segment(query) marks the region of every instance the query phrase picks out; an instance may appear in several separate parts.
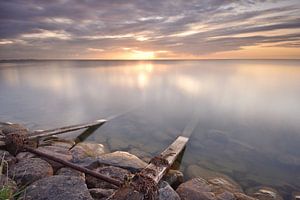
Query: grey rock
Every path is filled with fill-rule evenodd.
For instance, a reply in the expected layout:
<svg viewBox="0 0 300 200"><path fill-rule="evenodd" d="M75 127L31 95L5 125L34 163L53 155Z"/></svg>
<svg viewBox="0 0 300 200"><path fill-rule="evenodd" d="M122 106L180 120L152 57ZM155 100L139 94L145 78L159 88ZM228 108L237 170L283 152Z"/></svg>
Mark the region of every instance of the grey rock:
<svg viewBox="0 0 300 200"><path fill-rule="evenodd" d="M159 200L180 200L180 197L179 196L167 182L163 181L160 185L159 190Z"/></svg>
<svg viewBox="0 0 300 200"><path fill-rule="evenodd" d="M129 177L131 175L130 172L124 169L116 167L111 166L107 166L105 167L101 167L94 169L94 171L112 178L114 178L120 181L124 181L125 176ZM116 186L113 185L102 180L96 178L89 175L86 175L86 182L89 188L93 188L112 189L116 189Z"/></svg>
<svg viewBox="0 0 300 200"><path fill-rule="evenodd" d="M16 181L16 182L19 186L23 186L28 185L36 181L45 177L53 175L53 170L50 164L43 160L39 158L27 158L29 159L24 159L14 165L9 171L9 177Z"/></svg>
<svg viewBox="0 0 300 200"><path fill-rule="evenodd" d="M69 151L67 147L63 146L58 146L52 145L54 146L43 146L36 149L40 151L56 157L62 159L66 161L71 161L72 159L72 155L70 151ZM55 171L56 171L60 168L64 166L63 165L54 161L44 158L43 159L50 163L54 170Z"/></svg>
<svg viewBox="0 0 300 200"><path fill-rule="evenodd" d="M89 189L89 191L94 200L100 200L100 199L108 197L113 194L115 190L113 189L109 189L95 188L91 188L93 189Z"/></svg>
<svg viewBox="0 0 300 200"><path fill-rule="evenodd" d="M35 182L26 188L26 190L21 198L24 200L71 200L69 199L76 200L93 200L84 181L80 178L72 176L66 176L57 175L48 177Z"/></svg>
<svg viewBox="0 0 300 200"><path fill-rule="evenodd" d="M85 179L85 174L82 172L66 167L62 167L64 168L60 168L56 173L56 175L72 176L78 177L83 179L84 181Z"/></svg>

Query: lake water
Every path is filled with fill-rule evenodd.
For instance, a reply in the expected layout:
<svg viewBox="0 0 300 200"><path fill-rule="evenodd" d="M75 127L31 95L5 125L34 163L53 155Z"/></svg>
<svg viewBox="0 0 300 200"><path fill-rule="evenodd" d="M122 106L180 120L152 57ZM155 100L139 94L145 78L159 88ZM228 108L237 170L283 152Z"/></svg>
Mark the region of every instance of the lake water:
<svg viewBox="0 0 300 200"><path fill-rule="evenodd" d="M20 61L0 63L0 121L10 121L24 124L31 129L45 129L91 121L101 118L107 118L128 110L129 112L108 122L92 134L87 140L103 143L113 150L124 150L137 154L145 160L160 152L174 140L191 120L198 119L198 124L191 136L181 163L181 168L185 173L187 178L203 174L210 170L228 175L240 184L245 190L257 186L271 186L279 190L284 197L289 197L292 191L300 191L300 61L284 60L206 60L202 61ZM63 137L73 138L81 132L76 132Z"/></svg>

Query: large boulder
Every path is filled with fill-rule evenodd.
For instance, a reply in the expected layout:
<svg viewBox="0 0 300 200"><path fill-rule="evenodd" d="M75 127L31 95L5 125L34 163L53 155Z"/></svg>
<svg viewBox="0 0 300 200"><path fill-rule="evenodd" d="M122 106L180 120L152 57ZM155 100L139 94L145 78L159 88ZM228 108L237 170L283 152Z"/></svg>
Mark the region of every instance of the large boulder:
<svg viewBox="0 0 300 200"><path fill-rule="evenodd" d="M164 181L160 183L159 190L159 200L180 200L180 197L179 196L167 182Z"/></svg>
<svg viewBox="0 0 300 200"><path fill-rule="evenodd" d="M102 155L98 160L101 164L102 163L109 165L116 166L124 168L131 170L141 169L145 167L147 164L147 163L143 161L136 156L127 152L121 151L115 151L115 152Z"/></svg>
<svg viewBox="0 0 300 200"><path fill-rule="evenodd" d="M21 199L32 200L71 200L69 199L76 200L93 200L84 181L80 178L72 176L66 176L57 175L48 177L35 182L27 187Z"/></svg>
<svg viewBox="0 0 300 200"><path fill-rule="evenodd" d="M123 182L125 177L130 177L131 175L129 171L124 169L112 166L107 166L103 167L100 167L93 170L95 171L106 176L116 179ZM89 188L93 188L112 189L116 189L116 186L104 181L100 179L98 179L89 175L86 175L86 182Z"/></svg>
<svg viewBox="0 0 300 200"><path fill-rule="evenodd" d="M16 182L19 186L23 186L28 185L40 179L53 175L53 170L50 164L47 162L39 158L27 158L29 159L24 159L14 165L9 171L9 177L15 180Z"/></svg>

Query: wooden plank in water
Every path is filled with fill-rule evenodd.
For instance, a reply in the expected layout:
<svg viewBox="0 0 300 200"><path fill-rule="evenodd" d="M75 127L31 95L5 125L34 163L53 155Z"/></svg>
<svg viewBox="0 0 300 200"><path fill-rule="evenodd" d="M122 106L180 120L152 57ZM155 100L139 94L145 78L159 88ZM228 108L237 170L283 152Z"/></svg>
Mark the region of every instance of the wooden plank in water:
<svg viewBox="0 0 300 200"><path fill-rule="evenodd" d="M179 136L171 145L160 154L160 157L164 159L168 162L168 165L161 165L150 162L150 164L143 170L149 171L149 169L155 171L155 173L146 174L151 178L157 183L158 183L167 171L167 170L174 162L178 156L182 151L186 145L186 142L187 144L189 138L181 136Z"/></svg>
<svg viewBox="0 0 300 200"><path fill-rule="evenodd" d="M149 199L149 200L157 198L157 185L164 175L165 175L169 168L174 162L178 156L184 149L189 139L189 138L183 136L179 136L174 142L161 153L158 157L154 157L146 167L142 171L138 173L131 179L129 183L120 188L113 194L107 199L112 200L121 200L130 199L134 200Z"/></svg>
<svg viewBox="0 0 300 200"><path fill-rule="evenodd" d="M58 134L62 134L62 133L74 131L78 130L95 126L100 126L107 122L108 121L104 119L100 119L90 123L81 124L69 126L54 129L46 130L34 131L34 132L29 134L28 138L30 139L34 139L34 138L50 136Z"/></svg>

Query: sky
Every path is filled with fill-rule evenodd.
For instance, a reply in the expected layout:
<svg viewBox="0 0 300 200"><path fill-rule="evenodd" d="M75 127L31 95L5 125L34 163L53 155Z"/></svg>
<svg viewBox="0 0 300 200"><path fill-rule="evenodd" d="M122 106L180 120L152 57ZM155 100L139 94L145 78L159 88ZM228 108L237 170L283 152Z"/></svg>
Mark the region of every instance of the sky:
<svg viewBox="0 0 300 200"><path fill-rule="evenodd" d="M300 58L300 0L25 0L0 0L0 59L265 59L291 59Z"/></svg>

